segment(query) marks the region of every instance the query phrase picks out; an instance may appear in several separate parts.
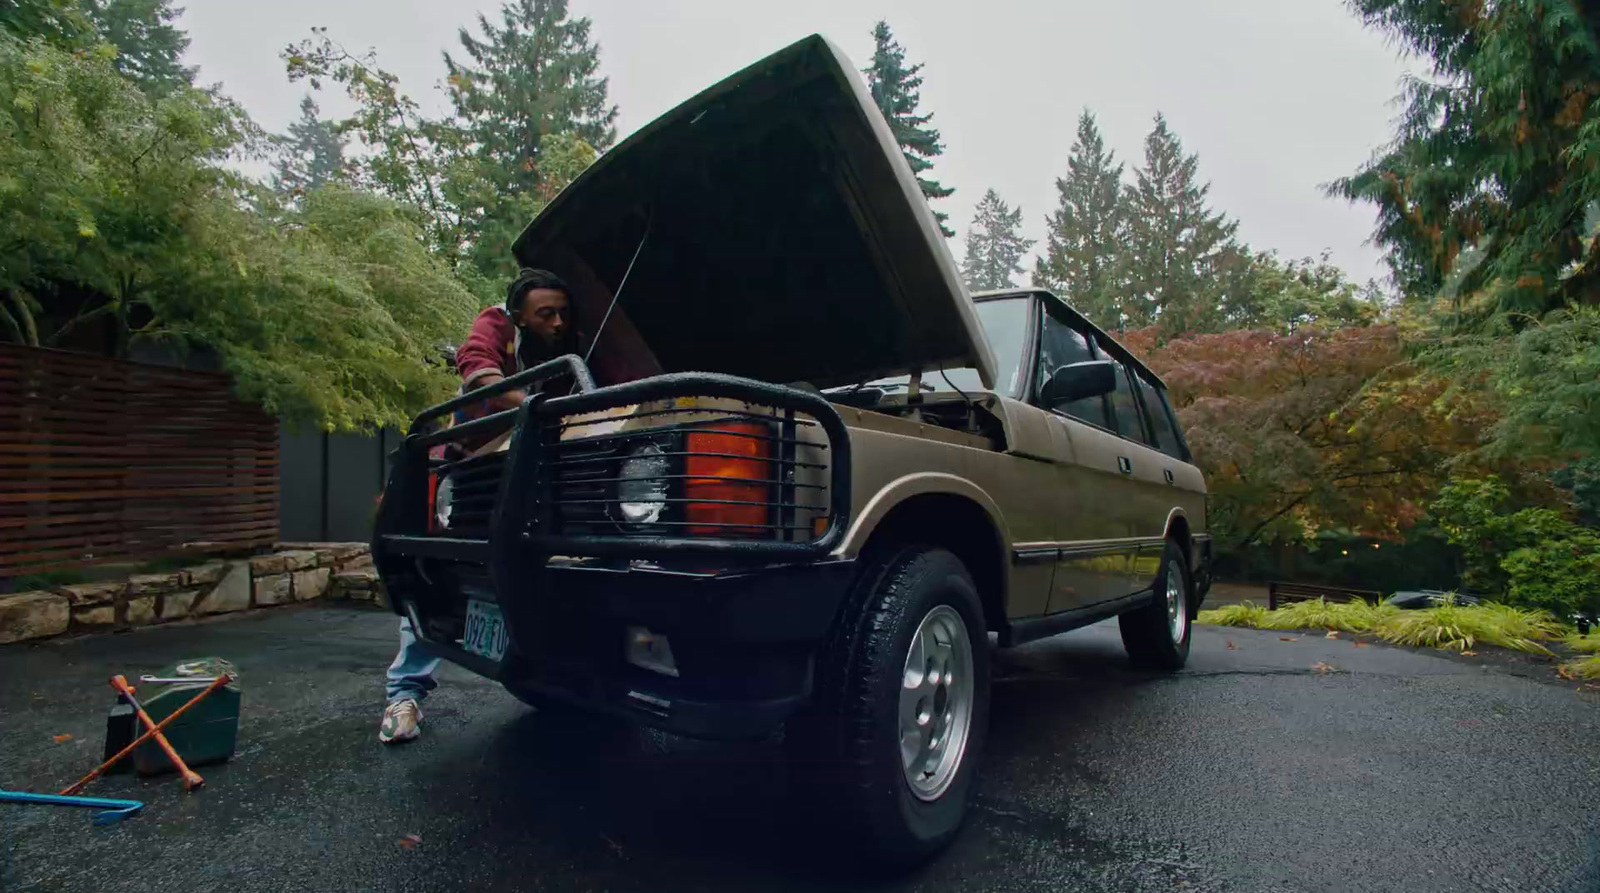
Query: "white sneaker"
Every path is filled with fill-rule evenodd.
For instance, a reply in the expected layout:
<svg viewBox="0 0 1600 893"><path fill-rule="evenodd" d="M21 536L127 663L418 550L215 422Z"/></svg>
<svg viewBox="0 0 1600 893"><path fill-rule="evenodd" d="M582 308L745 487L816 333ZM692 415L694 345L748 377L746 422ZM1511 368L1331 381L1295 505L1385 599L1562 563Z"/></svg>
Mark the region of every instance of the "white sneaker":
<svg viewBox="0 0 1600 893"><path fill-rule="evenodd" d="M380 728L379 741L386 744L400 743L412 740L419 736L422 716L419 704L415 699L405 698L391 703L385 708Z"/></svg>

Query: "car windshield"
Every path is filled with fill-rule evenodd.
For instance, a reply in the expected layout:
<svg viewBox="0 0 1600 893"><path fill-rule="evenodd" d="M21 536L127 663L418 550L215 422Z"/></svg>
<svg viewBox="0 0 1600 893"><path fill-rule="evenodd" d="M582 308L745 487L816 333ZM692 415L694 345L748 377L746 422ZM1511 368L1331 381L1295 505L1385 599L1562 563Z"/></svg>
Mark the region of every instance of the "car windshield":
<svg viewBox="0 0 1600 893"><path fill-rule="evenodd" d="M996 392L1014 398L1021 385L1020 374L1022 357L1028 334L1030 298L1025 297L989 299L975 303L978 318L996 361ZM984 391L977 369L968 368L950 369L925 371L922 376L923 389L936 391L954 388L961 391ZM901 375L867 382L868 387L905 387L909 376Z"/></svg>

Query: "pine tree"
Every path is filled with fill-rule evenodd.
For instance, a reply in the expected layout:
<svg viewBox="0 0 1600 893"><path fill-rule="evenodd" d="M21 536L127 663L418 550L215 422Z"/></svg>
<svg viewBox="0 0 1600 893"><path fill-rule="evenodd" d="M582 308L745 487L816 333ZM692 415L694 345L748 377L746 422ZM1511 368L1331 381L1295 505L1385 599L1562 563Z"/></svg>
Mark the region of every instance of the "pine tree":
<svg viewBox="0 0 1600 893"><path fill-rule="evenodd" d="M1355 174L1332 185L1333 194L1378 205L1377 243L1386 248L1396 283L1410 296L1429 300L1443 291L1466 300L1482 297L1467 315L1499 317L1514 328L1572 303L1600 305L1600 259L1588 213L1600 200L1600 91L1600 4L1592 0L1522 0L1500 3L1462 3L1451 0L1354 0L1349 4L1365 22L1432 64L1434 77L1410 79L1401 95L1395 142Z"/></svg>
<svg viewBox="0 0 1600 893"><path fill-rule="evenodd" d="M947 197L954 191L923 175L932 167L932 160L944 152L939 131L929 126L932 114L918 114L922 63L906 66L904 48L894 40L887 22L879 20L872 32L875 48L871 64L864 72L873 98L884 116L914 175L924 196L930 201ZM935 210L935 216L944 235L949 238L955 235L945 224L948 214Z"/></svg>
<svg viewBox="0 0 1600 893"><path fill-rule="evenodd" d="M273 187L285 193L301 194L343 177L345 170L343 154L346 142L334 123L320 118L317 104L309 94L302 98L300 119L290 124L287 133L274 139L280 154L274 163Z"/></svg>
<svg viewBox="0 0 1600 893"><path fill-rule="evenodd" d="M1135 173L1135 184L1125 188L1124 199L1127 221L1123 274L1128 285L1120 312L1127 328L1159 323L1169 335L1204 330L1215 323L1219 313L1213 279L1238 226L1205 206L1209 185L1197 181L1197 156L1185 154L1180 140L1171 132L1163 115L1157 114L1154 128L1145 140L1145 163Z"/></svg>
<svg viewBox="0 0 1600 893"><path fill-rule="evenodd" d="M1020 237L1022 209L1009 209L993 188L987 190L975 209L974 216L966 237L966 253L962 268L968 288L973 291L993 290L1015 287L1014 275L1023 272L1019 262L1034 242Z"/></svg>
<svg viewBox="0 0 1600 893"><path fill-rule="evenodd" d="M1120 327L1119 255L1125 224L1122 207L1122 164L1115 161L1115 153L1107 150L1092 113L1086 109L1080 116L1076 139L1069 154L1067 178L1055 180L1060 202L1058 210L1047 218L1046 254L1037 260L1033 277L1034 284L1054 291L1095 323L1107 328Z"/></svg>
<svg viewBox="0 0 1600 893"><path fill-rule="evenodd" d="M172 24L182 12L182 8L173 8L170 0L84 0L84 10L104 41L116 47L118 53L113 65L148 93L163 95L175 89L192 85L195 69L181 65L180 58L190 42L186 33Z"/></svg>
<svg viewBox="0 0 1600 893"><path fill-rule="evenodd" d="M498 167L508 186L532 190L540 183L541 142L551 134L571 134L600 151L615 141L617 108L608 99L608 78L598 76L600 48L590 38L591 22L588 18L568 19L567 0L509 0L501 7L502 28L479 15L480 40L463 28L458 37L467 58L460 61L445 53L452 102L481 159Z"/></svg>

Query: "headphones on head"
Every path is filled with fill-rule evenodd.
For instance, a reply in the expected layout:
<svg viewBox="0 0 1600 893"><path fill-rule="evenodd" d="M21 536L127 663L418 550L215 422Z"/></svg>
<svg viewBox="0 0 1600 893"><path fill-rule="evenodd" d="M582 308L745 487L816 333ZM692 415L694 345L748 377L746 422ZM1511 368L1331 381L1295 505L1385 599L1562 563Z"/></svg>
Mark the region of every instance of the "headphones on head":
<svg viewBox="0 0 1600 893"><path fill-rule="evenodd" d="M528 291L540 288L558 290L570 296L570 292L565 282L554 273L547 270L532 268L522 268L515 279L508 285L505 307L508 313L515 319L522 301Z"/></svg>

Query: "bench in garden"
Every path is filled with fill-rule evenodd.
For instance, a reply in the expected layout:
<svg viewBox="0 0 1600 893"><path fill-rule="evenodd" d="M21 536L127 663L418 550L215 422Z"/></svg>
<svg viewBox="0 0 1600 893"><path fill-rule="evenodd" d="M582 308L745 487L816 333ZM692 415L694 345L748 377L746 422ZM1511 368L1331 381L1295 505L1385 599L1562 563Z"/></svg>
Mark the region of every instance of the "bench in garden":
<svg viewBox="0 0 1600 893"><path fill-rule="evenodd" d="M1384 599L1384 594L1380 592L1333 586L1279 582L1268 582L1269 610L1273 610L1285 603L1314 600L1320 598L1330 602L1347 602L1364 601L1375 604Z"/></svg>

